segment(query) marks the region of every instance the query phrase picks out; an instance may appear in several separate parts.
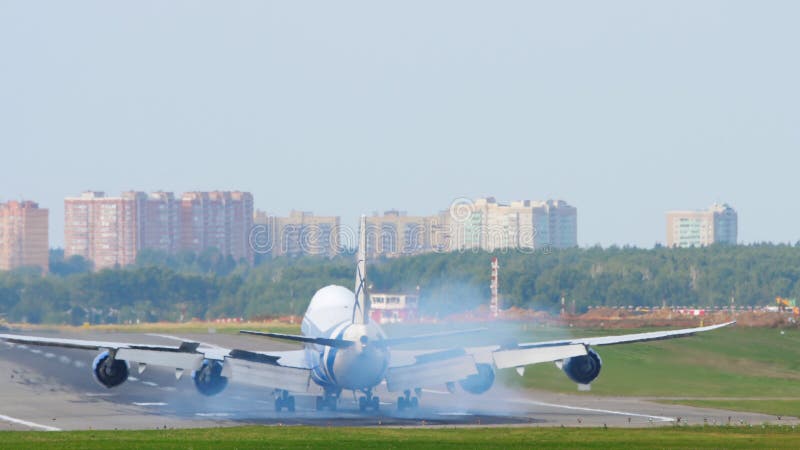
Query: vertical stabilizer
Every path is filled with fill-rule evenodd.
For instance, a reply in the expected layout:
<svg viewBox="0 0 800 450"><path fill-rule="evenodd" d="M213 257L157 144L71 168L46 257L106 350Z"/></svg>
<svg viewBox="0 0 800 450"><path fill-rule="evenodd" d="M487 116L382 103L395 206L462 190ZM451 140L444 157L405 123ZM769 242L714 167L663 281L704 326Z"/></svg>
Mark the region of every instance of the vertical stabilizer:
<svg viewBox="0 0 800 450"><path fill-rule="evenodd" d="M366 216L362 215L360 220L359 233L359 240L357 252L357 264L355 286L355 302L352 321L355 324L364 324L368 322L368 306L366 302L367 294L367 278L366 265L367 243Z"/></svg>

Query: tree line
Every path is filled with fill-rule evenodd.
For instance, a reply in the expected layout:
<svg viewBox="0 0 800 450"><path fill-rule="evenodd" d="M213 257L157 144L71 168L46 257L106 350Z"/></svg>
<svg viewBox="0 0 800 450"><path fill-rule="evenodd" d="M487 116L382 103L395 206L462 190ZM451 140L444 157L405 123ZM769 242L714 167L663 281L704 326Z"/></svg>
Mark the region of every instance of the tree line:
<svg viewBox="0 0 800 450"><path fill-rule="evenodd" d="M715 306L772 304L776 296L800 298L800 246L761 244L757 245L676 249L664 248L644 249L623 247L571 249L524 253L513 251L436 253L371 261L368 280L372 291L419 293L422 314L439 316L472 309L488 302L491 256L500 259L500 292L503 307L516 307L558 312L562 296L580 312L591 306L677 306L682 305ZM117 323L238 317L254 318L303 313L316 289L329 284L339 284L351 288L354 282L354 262L351 254L330 259L318 257L286 257L260 260L254 267L211 250L199 254L185 253L170 255L144 251L134 266L92 272L90 262L78 257L65 259L60 251L51 251L51 272L44 276L33 270L0 271L0 313L9 321L39 323Z"/></svg>

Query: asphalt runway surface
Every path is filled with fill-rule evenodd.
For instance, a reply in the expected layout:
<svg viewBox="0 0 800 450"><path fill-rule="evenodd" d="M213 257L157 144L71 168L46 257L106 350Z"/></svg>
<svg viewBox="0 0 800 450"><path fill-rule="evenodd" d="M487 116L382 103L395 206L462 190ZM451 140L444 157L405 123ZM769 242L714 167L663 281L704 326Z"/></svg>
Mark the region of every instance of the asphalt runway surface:
<svg viewBox="0 0 800 450"><path fill-rule="evenodd" d="M314 408L316 392L314 384L309 395L296 395L296 412L275 412L273 391L231 383L219 396L205 397L197 392L188 372L178 381L173 371L150 367L140 375L133 364L129 380L116 388L108 389L95 382L90 371L96 352L0 343L0 430L35 430L142 429L203 427L246 425L393 426L583 426L636 427L710 424L799 424L795 418L661 404L640 398L557 394L539 391L512 390L496 384L489 392L478 396L459 391L451 395L445 388L423 390L419 410L399 412L396 408L396 397L380 385L375 392L381 399L381 412L360 412L350 392L343 392L337 411L316 412ZM212 334L194 335L182 333L181 338L232 348L268 351L288 350L299 347L253 336ZM167 337L141 334L101 333L58 334L54 333L36 333L43 336L176 345L176 341Z"/></svg>

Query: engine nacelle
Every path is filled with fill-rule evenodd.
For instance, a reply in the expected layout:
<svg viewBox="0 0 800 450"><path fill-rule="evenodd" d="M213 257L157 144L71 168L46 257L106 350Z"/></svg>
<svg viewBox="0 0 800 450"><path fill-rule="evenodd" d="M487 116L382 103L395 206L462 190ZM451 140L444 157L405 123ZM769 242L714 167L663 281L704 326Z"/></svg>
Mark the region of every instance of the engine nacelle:
<svg viewBox="0 0 800 450"><path fill-rule="evenodd" d="M491 364L481 363L475 365L478 372L479 373L471 375L464 379L458 382L463 390L472 394L481 394L489 390L493 385L495 378L495 371Z"/></svg>
<svg viewBox="0 0 800 450"><path fill-rule="evenodd" d="M129 367L126 361L112 358L108 351L104 351L95 358L93 364L93 375L96 381L102 385L108 388L116 387L126 381L129 375Z"/></svg>
<svg viewBox="0 0 800 450"><path fill-rule="evenodd" d="M579 384L589 384L598 377L602 366L602 361L599 355L593 349L589 349L586 355L569 358L564 361L561 367L565 374L573 381Z"/></svg>
<svg viewBox="0 0 800 450"><path fill-rule="evenodd" d="M211 396L216 395L224 390L228 383L228 378L221 375L223 365L218 361L205 359L199 369L193 371L192 376L195 386L200 393L206 396Z"/></svg>

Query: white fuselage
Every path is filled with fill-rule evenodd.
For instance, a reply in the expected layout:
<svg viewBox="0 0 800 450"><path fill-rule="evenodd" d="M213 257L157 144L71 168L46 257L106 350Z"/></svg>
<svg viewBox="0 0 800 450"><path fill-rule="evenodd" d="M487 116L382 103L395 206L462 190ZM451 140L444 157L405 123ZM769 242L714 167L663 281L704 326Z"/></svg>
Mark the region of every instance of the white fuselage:
<svg viewBox="0 0 800 450"><path fill-rule="evenodd" d="M310 344L306 346L306 359L313 368L312 379L327 391L338 392L343 389L352 390L365 390L373 388L383 380L389 363L389 351L385 347L371 344L386 338L380 326L374 323L353 323L354 293L348 289L340 286L328 286L316 291L304 316L301 329L304 336L352 341L357 344L343 348Z"/></svg>

